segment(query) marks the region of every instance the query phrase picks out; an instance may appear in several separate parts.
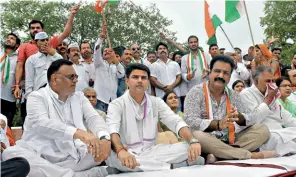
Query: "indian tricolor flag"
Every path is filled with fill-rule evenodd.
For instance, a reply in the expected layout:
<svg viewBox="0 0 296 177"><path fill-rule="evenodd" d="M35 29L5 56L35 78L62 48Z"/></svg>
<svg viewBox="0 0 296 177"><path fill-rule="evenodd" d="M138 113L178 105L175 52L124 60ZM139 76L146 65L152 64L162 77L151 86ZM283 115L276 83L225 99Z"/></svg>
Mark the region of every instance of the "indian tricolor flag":
<svg viewBox="0 0 296 177"><path fill-rule="evenodd" d="M210 45L211 44L217 44L216 35L216 30L218 26L222 24L222 22L216 14L212 13L211 9L206 0L204 2L205 24L205 26L208 37L209 38L207 43Z"/></svg>
<svg viewBox="0 0 296 177"><path fill-rule="evenodd" d="M119 2L119 0L97 0L97 1L94 7L96 11L97 12L101 14L104 8L107 4L112 5L117 5Z"/></svg>
<svg viewBox="0 0 296 177"><path fill-rule="evenodd" d="M244 8L244 4L243 0L226 0L225 3L225 21L231 23L239 19L245 12Z"/></svg>

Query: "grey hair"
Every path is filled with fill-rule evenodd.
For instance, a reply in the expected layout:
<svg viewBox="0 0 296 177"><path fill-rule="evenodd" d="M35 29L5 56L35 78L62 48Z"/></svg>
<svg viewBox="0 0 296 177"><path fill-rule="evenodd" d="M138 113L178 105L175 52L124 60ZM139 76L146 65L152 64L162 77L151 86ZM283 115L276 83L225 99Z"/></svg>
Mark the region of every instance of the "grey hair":
<svg viewBox="0 0 296 177"><path fill-rule="evenodd" d="M262 73L266 71L266 72L273 73L272 68L268 66L262 65L261 65L257 67L256 68L252 74L252 78L254 79L260 77Z"/></svg>
<svg viewBox="0 0 296 177"><path fill-rule="evenodd" d="M83 92L84 93L88 91L93 91L97 94L95 90L91 87L88 87L84 89Z"/></svg>

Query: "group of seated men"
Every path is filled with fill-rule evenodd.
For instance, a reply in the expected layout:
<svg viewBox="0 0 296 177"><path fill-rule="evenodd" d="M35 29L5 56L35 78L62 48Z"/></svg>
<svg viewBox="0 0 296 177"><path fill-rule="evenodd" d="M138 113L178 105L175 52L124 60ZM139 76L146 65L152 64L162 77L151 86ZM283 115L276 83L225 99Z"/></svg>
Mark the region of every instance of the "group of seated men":
<svg viewBox="0 0 296 177"><path fill-rule="evenodd" d="M29 162L31 170L28 175L33 177L48 176L106 176L110 174L121 172L135 172L171 169L214 162L218 159L262 159L285 155L296 150L295 145L295 135L289 135L289 132L295 131L296 121L288 112L280 108L274 99L276 91L266 84L273 81L272 68L265 66L259 66L253 74L254 85L239 94L226 88L235 65L231 59L226 56L219 55L213 58L210 64L209 80L192 88L185 99L184 112L184 120L172 111L161 98L148 95L146 91L149 85L150 71L148 67L142 64L131 64L127 67L125 80L128 90L120 97L112 101L109 105L105 122L102 116L94 108L95 103L90 102L87 97L96 98L92 94L86 96L81 92L75 92L78 76L71 61L60 59L52 62L47 71L47 79L48 83L45 87L31 93L27 99L27 116L24 126L24 132L22 138L13 146L6 149L2 155L4 161L19 157L24 158ZM157 127L159 120L184 141L174 144L157 144ZM95 55L101 55L99 48L95 51ZM108 167L100 166L104 161Z"/></svg>

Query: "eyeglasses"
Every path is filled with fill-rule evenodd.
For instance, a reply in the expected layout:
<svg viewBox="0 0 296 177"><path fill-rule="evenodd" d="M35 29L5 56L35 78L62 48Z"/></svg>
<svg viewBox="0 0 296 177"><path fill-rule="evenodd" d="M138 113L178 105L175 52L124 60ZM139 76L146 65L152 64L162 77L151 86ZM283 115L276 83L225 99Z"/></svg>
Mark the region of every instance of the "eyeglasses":
<svg viewBox="0 0 296 177"><path fill-rule="evenodd" d="M132 48L133 51L138 50L138 51L142 49L139 47L137 48Z"/></svg>
<svg viewBox="0 0 296 177"><path fill-rule="evenodd" d="M65 75L60 73L56 73L56 74L60 74L67 78L68 79L72 81L74 81L75 78L77 80L78 79L78 75L76 74Z"/></svg>
<svg viewBox="0 0 296 177"><path fill-rule="evenodd" d="M283 88L290 87L291 88L293 86L286 84L282 84L284 85L280 85L280 87L285 87Z"/></svg>
<svg viewBox="0 0 296 177"><path fill-rule="evenodd" d="M96 95L91 96L93 95L85 95L88 99L92 98L96 98Z"/></svg>

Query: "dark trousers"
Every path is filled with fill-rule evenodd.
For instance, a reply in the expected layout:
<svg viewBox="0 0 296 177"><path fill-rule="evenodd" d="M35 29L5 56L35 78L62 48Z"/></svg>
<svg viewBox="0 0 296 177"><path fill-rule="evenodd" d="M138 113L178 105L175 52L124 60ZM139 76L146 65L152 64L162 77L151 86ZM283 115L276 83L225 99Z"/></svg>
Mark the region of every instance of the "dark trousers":
<svg viewBox="0 0 296 177"><path fill-rule="evenodd" d="M109 105L99 100L97 100L96 109L100 110L106 113L107 114L108 107Z"/></svg>
<svg viewBox="0 0 296 177"><path fill-rule="evenodd" d="M23 124L24 124L27 113L26 110L26 100L27 102L26 98L22 104L21 102L21 107L20 112L22 120L22 125L21 126L23 126Z"/></svg>
<svg viewBox="0 0 296 177"><path fill-rule="evenodd" d="M28 162L25 158L19 157L15 157L17 158L14 158L1 162L1 177L26 177L28 174L30 170L30 166Z"/></svg>
<svg viewBox="0 0 296 177"><path fill-rule="evenodd" d="M7 118L8 122L8 126L11 127L13 126L13 119L16 113L16 102L12 102L1 99L1 114L5 115Z"/></svg>

